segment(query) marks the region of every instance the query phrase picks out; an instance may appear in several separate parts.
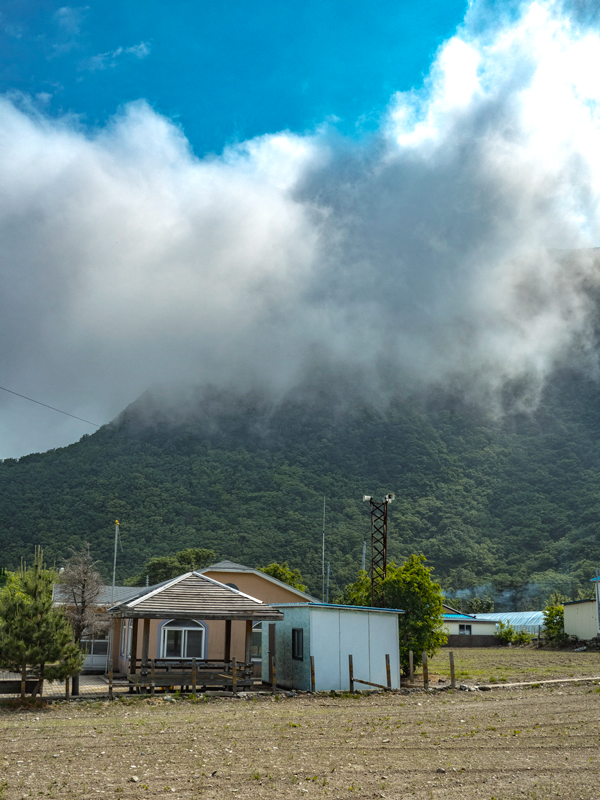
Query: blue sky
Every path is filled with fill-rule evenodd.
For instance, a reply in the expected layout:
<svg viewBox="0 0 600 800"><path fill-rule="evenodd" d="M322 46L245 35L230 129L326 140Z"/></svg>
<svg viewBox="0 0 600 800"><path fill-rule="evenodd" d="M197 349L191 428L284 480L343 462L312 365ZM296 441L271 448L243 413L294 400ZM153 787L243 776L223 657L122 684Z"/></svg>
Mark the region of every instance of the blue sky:
<svg viewBox="0 0 600 800"><path fill-rule="evenodd" d="M21 92L32 97L48 115L77 114L86 126L102 125L122 104L144 97L154 109L180 124L197 155L221 151L224 144L284 129L301 132L336 116L340 130L349 135L374 128L393 92L420 85L436 50L462 20L467 6L464 0L382 0L377 3L317 0L251 3L245 0L158 2L154 0L104 0L74 7L40 0L5 0L0 9L0 93Z"/></svg>

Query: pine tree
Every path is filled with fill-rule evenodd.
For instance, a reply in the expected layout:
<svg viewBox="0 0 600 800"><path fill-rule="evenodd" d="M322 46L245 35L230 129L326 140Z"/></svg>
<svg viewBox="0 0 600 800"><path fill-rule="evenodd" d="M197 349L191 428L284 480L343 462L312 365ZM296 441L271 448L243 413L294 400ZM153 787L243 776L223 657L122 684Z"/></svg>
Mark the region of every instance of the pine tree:
<svg viewBox="0 0 600 800"><path fill-rule="evenodd" d="M61 679L80 671L83 663L83 656L73 638L73 631L63 612L53 607L52 586L56 576L53 571L44 568L42 550L37 548L32 568L23 567L16 573L10 576L6 586L0 593L0 667L21 673L21 698L25 697L26 677L30 669L39 680L34 693L43 692L43 679Z"/></svg>

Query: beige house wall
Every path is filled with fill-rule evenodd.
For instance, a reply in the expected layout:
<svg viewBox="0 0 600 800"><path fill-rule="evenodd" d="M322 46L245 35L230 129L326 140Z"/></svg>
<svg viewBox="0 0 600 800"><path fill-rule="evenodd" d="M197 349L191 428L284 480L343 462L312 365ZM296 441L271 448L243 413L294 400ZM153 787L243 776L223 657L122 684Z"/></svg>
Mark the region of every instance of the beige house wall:
<svg viewBox="0 0 600 800"><path fill-rule="evenodd" d="M583 640L588 640L597 636L598 632L598 624L597 605L596 600L592 600L582 602L564 605L564 631L569 635L574 635Z"/></svg>
<svg viewBox="0 0 600 800"><path fill-rule="evenodd" d="M480 621L474 620L470 621L466 620L460 621L444 621L444 627L448 635L459 635L459 624L471 624L472 635L496 635L496 623L489 621Z"/></svg>
<svg viewBox="0 0 600 800"><path fill-rule="evenodd" d="M284 603L305 602L305 598L294 592L254 573L238 572L207 571L202 574L225 584L234 584L238 590L266 603ZM225 647L225 620L205 620L197 619L207 628L208 642L208 659L223 660ZM231 643L231 656L242 662L245 658L245 644L246 622L232 620ZM114 636L114 649L117 656L113 660L115 664L115 670L122 674L128 674L128 659L121 654L121 623L126 624L128 620L116 620L117 626ZM160 625L165 620L150 620L149 658L159 658L159 635ZM137 658L142 659L143 620L138 621Z"/></svg>

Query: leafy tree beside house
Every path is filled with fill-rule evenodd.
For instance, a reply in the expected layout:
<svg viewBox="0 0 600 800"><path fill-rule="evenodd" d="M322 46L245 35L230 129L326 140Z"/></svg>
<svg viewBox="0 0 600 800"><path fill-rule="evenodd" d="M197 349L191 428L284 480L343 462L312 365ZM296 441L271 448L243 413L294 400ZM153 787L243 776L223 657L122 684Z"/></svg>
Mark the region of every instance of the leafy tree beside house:
<svg viewBox="0 0 600 800"><path fill-rule="evenodd" d="M550 644L556 646L563 644L568 637L564 630L564 606L559 602L551 600L542 613L544 622L543 629L543 634L546 641Z"/></svg>
<svg viewBox="0 0 600 800"><path fill-rule="evenodd" d="M299 569L291 569L286 561L281 564L275 562L263 567L257 567L258 571L262 572L283 582L300 591L307 592L307 587L303 582L303 578Z"/></svg>
<svg viewBox="0 0 600 800"><path fill-rule="evenodd" d="M425 556L412 554L403 564L397 566L392 562L388 565L386 578L382 585L386 607L402 609L405 613L399 616L400 652L400 661L404 674L408 673L410 650L418 656L425 651L431 657L447 640L447 635L443 626L443 598L441 586L431 579L432 568L425 567ZM361 571L357 580L346 588L338 601L349 605L371 605L371 582L369 576L365 571Z"/></svg>
<svg viewBox="0 0 600 800"><path fill-rule="evenodd" d="M187 548L176 553L172 556L157 556L148 560L138 575L125 581L125 585L132 586L145 586L147 581L150 586L169 580L187 572L204 568L215 562L216 556L215 551L205 548Z"/></svg>
<svg viewBox="0 0 600 800"><path fill-rule="evenodd" d="M42 550L37 549L32 568L22 567L18 572L9 575L6 585L0 592L0 667L21 674L21 698L25 697L25 681L28 674L33 671L39 681L34 693L42 693L44 680L64 679L80 671L84 658L78 646L74 641L73 630L63 611L53 606L52 587L57 575L44 567Z"/></svg>

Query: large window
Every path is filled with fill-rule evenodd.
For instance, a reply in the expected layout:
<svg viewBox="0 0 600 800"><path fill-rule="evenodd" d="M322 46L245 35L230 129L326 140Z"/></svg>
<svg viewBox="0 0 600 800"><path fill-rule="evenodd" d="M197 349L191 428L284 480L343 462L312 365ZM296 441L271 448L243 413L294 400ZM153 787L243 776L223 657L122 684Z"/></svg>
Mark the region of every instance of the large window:
<svg viewBox="0 0 600 800"><path fill-rule="evenodd" d="M161 642L161 658L204 658L204 642L205 630L203 626L192 620L172 620L163 626Z"/></svg>
<svg viewBox="0 0 600 800"><path fill-rule="evenodd" d="M129 658L131 649L132 620L128 619L122 619L121 625L120 656Z"/></svg>
<svg viewBox="0 0 600 800"><path fill-rule="evenodd" d="M257 623L253 623L252 630L251 659L254 662L262 662L262 622Z"/></svg>
<svg viewBox="0 0 600 800"><path fill-rule="evenodd" d="M459 624L459 634L462 635L471 635L472 633L472 626L469 624Z"/></svg>

